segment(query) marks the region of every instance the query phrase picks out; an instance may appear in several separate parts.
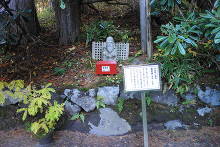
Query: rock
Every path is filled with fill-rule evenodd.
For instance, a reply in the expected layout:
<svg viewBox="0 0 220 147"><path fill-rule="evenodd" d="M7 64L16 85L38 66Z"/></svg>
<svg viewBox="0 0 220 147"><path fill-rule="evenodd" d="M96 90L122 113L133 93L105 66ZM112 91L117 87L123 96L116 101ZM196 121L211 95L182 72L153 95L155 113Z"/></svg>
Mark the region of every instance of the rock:
<svg viewBox="0 0 220 147"><path fill-rule="evenodd" d="M10 96L6 94L5 95L5 100L4 104L0 104L0 106L5 106L18 103L18 102L22 100L22 99L15 98Z"/></svg>
<svg viewBox="0 0 220 147"><path fill-rule="evenodd" d="M116 104L119 93L119 87L109 87L105 86L107 87L102 87L98 88L97 98L98 97L103 97L103 102L108 105L114 105Z"/></svg>
<svg viewBox="0 0 220 147"><path fill-rule="evenodd" d="M66 96L70 96L71 94L71 90L69 89L65 89L64 92L65 97Z"/></svg>
<svg viewBox="0 0 220 147"><path fill-rule="evenodd" d="M167 122L163 125L165 126L167 130L173 130L181 128L186 129L187 127L187 125L185 125L179 120L172 120Z"/></svg>
<svg viewBox="0 0 220 147"><path fill-rule="evenodd" d="M73 115L80 112L81 110L81 108L75 104L70 103L72 102L66 101L65 104L65 110L71 115Z"/></svg>
<svg viewBox="0 0 220 147"><path fill-rule="evenodd" d="M136 98L137 99L141 99L141 93L139 92L125 92L123 89L120 93L120 96L118 97L123 98L127 100L128 99L132 99Z"/></svg>
<svg viewBox="0 0 220 147"><path fill-rule="evenodd" d="M96 107L96 100L94 98L87 96L82 96L84 97L72 98L71 96L71 101L79 106L87 112L93 111Z"/></svg>
<svg viewBox="0 0 220 147"><path fill-rule="evenodd" d="M71 89L73 90L67 89L64 90L64 95L65 95L69 98L77 98L81 96L82 94L82 92L77 89Z"/></svg>
<svg viewBox="0 0 220 147"><path fill-rule="evenodd" d="M118 114L110 108L102 108L98 110L100 111L100 117L101 119L98 125L99 126L96 126L89 122L89 124L91 128L89 132L89 133L98 135L99 136L105 136L118 135L122 135L130 131L131 131L131 127L125 119L120 118Z"/></svg>
<svg viewBox="0 0 220 147"><path fill-rule="evenodd" d="M194 100L196 97L196 95L192 93L187 93L183 98L186 100Z"/></svg>
<svg viewBox="0 0 220 147"><path fill-rule="evenodd" d="M90 96L91 97L96 97L97 93L96 89L89 89L86 95Z"/></svg>
<svg viewBox="0 0 220 147"><path fill-rule="evenodd" d="M197 111L200 116L204 116L206 114L211 112L213 110L211 108L205 107L206 108L201 108L197 109Z"/></svg>
<svg viewBox="0 0 220 147"><path fill-rule="evenodd" d="M163 94L162 92L158 91L154 91L150 93L150 95L152 99L152 101L157 102L155 103L165 104L171 106L176 106L179 100L175 94L175 92L171 90L167 91L167 92Z"/></svg>
<svg viewBox="0 0 220 147"><path fill-rule="evenodd" d="M142 60L138 58L135 58L132 62L133 66L134 65L144 64L145 62Z"/></svg>
<svg viewBox="0 0 220 147"><path fill-rule="evenodd" d="M220 106L220 91L215 89L209 88L211 87L206 87L205 91L201 90L199 86L198 89L198 98L203 102L207 104L209 104L213 106Z"/></svg>

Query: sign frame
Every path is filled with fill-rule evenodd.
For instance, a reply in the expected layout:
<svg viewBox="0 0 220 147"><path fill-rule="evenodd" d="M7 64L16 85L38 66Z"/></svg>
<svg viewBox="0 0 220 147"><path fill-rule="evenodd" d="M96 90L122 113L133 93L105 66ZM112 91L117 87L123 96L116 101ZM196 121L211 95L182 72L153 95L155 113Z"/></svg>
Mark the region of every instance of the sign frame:
<svg viewBox="0 0 220 147"><path fill-rule="evenodd" d="M159 74L159 81L160 89L155 89L141 90L136 89L138 90L130 90L132 91L128 90L130 91L125 90L125 85L126 87L125 82L125 76L123 76L123 80L124 90L126 92L142 92L157 91L162 91L162 85L161 74L162 76L161 71L161 64L159 63L150 63L146 64L142 64L136 65L131 65L123 66L123 73L125 70L125 68L130 67L137 67L144 66L157 65L158 67L159 72L158 70Z"/></svg>

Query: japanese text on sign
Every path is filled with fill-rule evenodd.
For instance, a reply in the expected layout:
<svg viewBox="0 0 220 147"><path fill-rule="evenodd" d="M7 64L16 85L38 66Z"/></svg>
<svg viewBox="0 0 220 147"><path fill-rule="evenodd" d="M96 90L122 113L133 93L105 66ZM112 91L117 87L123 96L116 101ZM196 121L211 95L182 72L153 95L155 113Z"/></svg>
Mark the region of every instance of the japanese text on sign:
<svg viewBox="0 0 220 147"><path fill-rule="evenodd" d="M102 66L102 72L109 72L110 71L110 67L108 66Z"/></svg>
<svg viewBox="0 0 220 147"><path fill-rule="evenodd" d="M159 65L153 64L155 65L141 65L125 66L124 69L124 77L125 91L135 91L154 90L160 90L161 88Z"/></svg>

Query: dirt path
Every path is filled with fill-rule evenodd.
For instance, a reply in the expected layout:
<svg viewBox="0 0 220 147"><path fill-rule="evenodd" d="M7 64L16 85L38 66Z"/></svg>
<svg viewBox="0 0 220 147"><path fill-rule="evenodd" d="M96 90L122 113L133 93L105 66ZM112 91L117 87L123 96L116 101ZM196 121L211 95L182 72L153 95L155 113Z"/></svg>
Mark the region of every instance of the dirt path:
<svg viewBox="0 0 220 147"><path fill-rule="evenodd" d="M149 134L150 147L220 147L220 127L204 127L199 130L178 130L174 131L162 130L151 131ZM142 132L132 133L122 136L100 137L94 135L77 132L67 131L59 131L55 133L53 143L49 146L58 147L139 147L143 146L143 136ZM4 131L0 131L0 147L34 147L39 146L37 140L38 139L33 138L29 132L28 134L25 130L19 129L18 130Z"/></svg>

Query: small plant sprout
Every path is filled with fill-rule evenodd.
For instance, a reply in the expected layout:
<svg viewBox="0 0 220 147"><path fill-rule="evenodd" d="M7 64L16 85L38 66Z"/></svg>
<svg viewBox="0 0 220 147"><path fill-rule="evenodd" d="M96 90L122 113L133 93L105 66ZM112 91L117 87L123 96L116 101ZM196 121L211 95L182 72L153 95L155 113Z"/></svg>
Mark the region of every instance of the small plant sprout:
<svg viewBox="0 0 220 147"><path fill-rule="evenodd" d="M116 105L119 112L120 113L121 113L124 107L125 99L121 98L119 98L118 101L117 105Z"/></svg>
<svg viewBox="0 0 220 147"><path fill-rule="evenodd" d="M101 108L105 108L105 103L103 101L104 98L101 96L97 96L96 107L97 109Z"/></svg>
<svg viewBox="0 0 220 147"><path fill-rule="evenodd" d="M77 113L73 115L70 120L75 120L80 119L84 124L85 119L85 115L82 113Z"/></svg>
<svg viewBox="0 0 220 147"><path fill-rule="evenodd" d="M149 107L152 102L152 99L148 94L145 99L146 99L146 103Z"/></svg>

